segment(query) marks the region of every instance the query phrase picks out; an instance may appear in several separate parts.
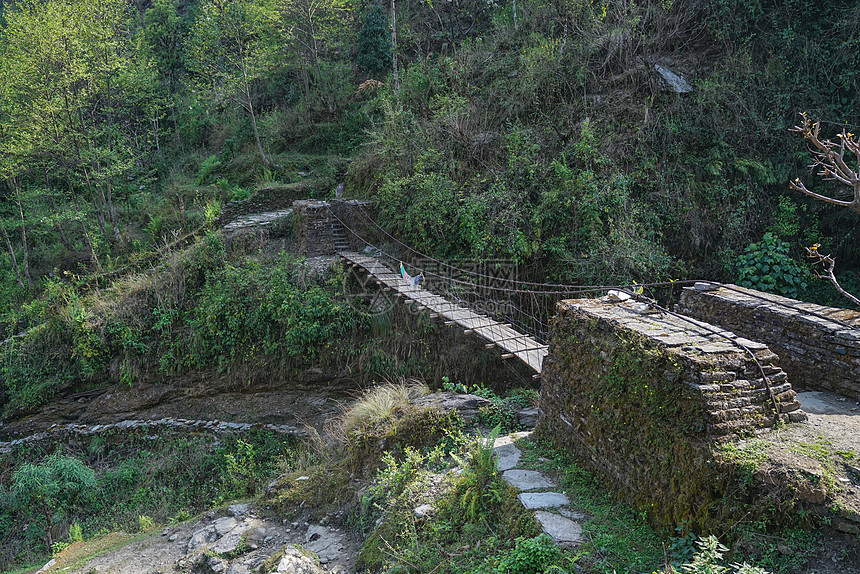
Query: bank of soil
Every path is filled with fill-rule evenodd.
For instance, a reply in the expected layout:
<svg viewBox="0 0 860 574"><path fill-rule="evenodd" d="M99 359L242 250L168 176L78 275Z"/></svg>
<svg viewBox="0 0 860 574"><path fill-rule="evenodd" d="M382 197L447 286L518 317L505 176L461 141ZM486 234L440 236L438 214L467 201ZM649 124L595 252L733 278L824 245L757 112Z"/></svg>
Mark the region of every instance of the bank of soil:
<svg viewBox="0 0 860 574"><path fill-rule="evenodd" d="M0 429L0 441L23 437L47 430L52 426L72 423L89 424L107 424L127 420L153 420L172 418L248 423L257 423L320 428L340 411L341 406L362 390L358 384L349 380L298 385L288 381L279 381L266 385L247 385L223 382L215 377L181 384L153 384L143 383L130 387L118 384L106 386L96 391L75 394L58 400L21 419L6 422Z"/></svg>

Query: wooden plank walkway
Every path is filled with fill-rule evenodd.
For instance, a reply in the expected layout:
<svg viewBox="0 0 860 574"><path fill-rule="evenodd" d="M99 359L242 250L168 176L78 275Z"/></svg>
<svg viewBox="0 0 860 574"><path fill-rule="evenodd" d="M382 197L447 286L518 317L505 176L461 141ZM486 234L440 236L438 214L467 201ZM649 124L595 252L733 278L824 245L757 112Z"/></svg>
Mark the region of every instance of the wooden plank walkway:
<svg viewBox="0 0 860 574"><path fill-rule="evenodd" d="M377 259L354 252L345 251L337 253L355 268L361 268L374 277L382 289L394 291L405 300L406 304L413 304L444 320L447 325L457 325L463 328L466 334L474 334L486 340L486 349L497 347L501 350L503 359L518 358L536 372L536 378L541 374L543 358L547 355L547 347L534 339L515 330L508 324L502 324L485 315L481 315L422 288L407 285L399 274L393 271Z"/></svg>

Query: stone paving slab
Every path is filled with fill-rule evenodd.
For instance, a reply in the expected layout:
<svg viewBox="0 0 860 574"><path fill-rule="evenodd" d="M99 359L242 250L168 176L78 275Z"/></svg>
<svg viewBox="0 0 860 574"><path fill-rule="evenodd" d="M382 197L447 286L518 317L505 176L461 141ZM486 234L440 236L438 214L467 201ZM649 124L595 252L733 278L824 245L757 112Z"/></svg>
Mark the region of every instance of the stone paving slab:
<svg viewBox="0 0 860 574"><path fill-rule="evenodd" d="M515 468L521 459L522 453L513 443L495 447L494 452L497 458L497 467L500 472L503 472Z"/></svg>
<svg viewBox="0 0 860 574"><path fill-rule="evenodd" d="M526 509L556 508L562 506L570 504L569 498L564 493L550 492L543 492L539 493L521 493L517 497Z"/></svg>
<svg viewBox="0 0 860 574"><path fill-rule="evenodd" d="M494 443L494 447L498 447L513 443L518 440L528 437L532 435L532 431L522 431L498 437Z"/></svg>
<svg viewBox="0 0 860 574"><path fill-rule="evenodd" d="M515 469L506 471L501 475L504 480L519 490L524 491L556 487L556 483L549 479L541 473L537 471Z"/></svg>
<svg viewBox="0 0 860 574"><path fill-rule="evenodd" d="M541 525L543 532L550 536L556 543L562 546L568 546L580 543L582 540L582 527L577 522L550 512L539 510L535 512L535 517Z"/></svg>

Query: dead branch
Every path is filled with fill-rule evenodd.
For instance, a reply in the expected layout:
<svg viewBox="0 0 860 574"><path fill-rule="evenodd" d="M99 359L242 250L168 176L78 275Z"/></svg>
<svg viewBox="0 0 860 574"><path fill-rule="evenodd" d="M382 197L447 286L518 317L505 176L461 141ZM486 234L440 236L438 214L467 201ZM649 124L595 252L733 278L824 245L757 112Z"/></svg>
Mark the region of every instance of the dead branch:
<svg viewBox="0 0 860 574"><path fill-rule="evenodd" d="M843 289L836 278L834 273L835 267L835 260L832 256L821 254L818 250L819 244L815 244L811 247L806 248L809 258L813 259L814 263L821 265L824 273L823 276L820 272L816 271L816 276L827 278L841 294L860 307L860 299Z"/></svg>
<svg viewBox="0 0 860 574"><path fill-rule="evenodd" d="M853 200L844 200L819 194L809 190L799 178L789 183L791 189L825 202L850 208L860 214L860 140L844 129L838 135L838 142L820 137L820 123L810 121L805 112L801 114L802 122L790 130L802 134L813 157L813 163L808 166L812 169L818 169L817 174L827 180L838 182L853 189Z"/></svg>

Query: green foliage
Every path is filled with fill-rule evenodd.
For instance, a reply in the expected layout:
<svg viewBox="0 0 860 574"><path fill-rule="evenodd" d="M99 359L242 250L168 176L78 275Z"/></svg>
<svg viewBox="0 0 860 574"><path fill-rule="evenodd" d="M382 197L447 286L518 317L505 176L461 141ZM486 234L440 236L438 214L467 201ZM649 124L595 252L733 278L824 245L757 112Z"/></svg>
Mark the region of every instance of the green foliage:
<svg viewBox="0 0 860 574"><path fill-rule="evenodd" d="M262 478L256 453L253 444L238 438L235 451L224 453L225 471L223 475L223 481L222 492L225 499L232 497L243 497L252 496L260 486L258 481Z"/></svg>
<svg viewBox="0 0 860 574"><path fill-rule="evenodd" d="M739 281L740 285L787 296L797 298L799 291L807 287L807 279L810 273L806 269L789 256L789 244L770 233L764 235L761 242L750 244L743 255L738 256Z"/></svg>
<svg viewBox="0 0 860 574"><path fill-rule="evenodd" d="M12 472L0 484L0 540L5 551L0 556L0 567L5 572L19 560L38 561L46 552L42 512L36 503L25 504L16 494L15 500L5 500L6 493L15 494L16 480L31 476L33 469L53 469L59 466L56 461L72 458L73 471L49 471L60 485L60 501L51 510L54 523L62 517L70 523L68 543L90 538L115 530L148 531L158 524L174 524L187 520L215 503L258 495L260 486L269 483L278 472L283 462L299 457L305 448L297 439L279 434L253 430L242 435L188 435L165 431L154 440L150 432L110 431L92 436L80 446L74 457L57 453L46 456L42 451L21 449L10 455L2 455L2 462ZM78 491L75 474L86 476L86 487ZM51 483L36 481L43 490ZM45 471L36 474L44 478Z"/></svg>
<svg viewBox="0 0 860 574"><path fill-rule="evenodd" d="M556 572L560 570L558 564L562 556L561 550L548 535L543 533L533 538L517 538L514 549L500 560L492 572L499 574L542 574L546 572Z"/></svg>
<svg viewBox="0 0 860 574"><path fill-rule="evenodd" d="M25 510L44 530L45 542L49 552L53 551L53 540L50 532L53 524L55 514L67 515L74 511L80 498L88 494L97 486L95 473L79 459L57 453L37 464L26 463L13 473L11 490Z"/></svg>
<svg viewBox="0 0 860 574"><path fill-rule="evenodd" d="M410 483L414 481L426 458L420 452L411 446L406 446L403 451L403 456L399 461L389 452L384 454L381 462L383 466L378 470L373 486L361 501L364 508L373 503L381 512L386 502L401 495Z"/></svg>
<svg viewBox="0 0 860 574"><path fill-rule="evenodd" d="M218 172L222 165L217 155L211 155L200 165L196 180L197 185L204 185L211 182L211 177Z"/></svg>
<svg viewBox="0 0 860 574"><path fill-rule="evenodd" d="M357 44L356 66L360 69L364 70L372 77L378 77L391 66L391 52L392 48L387 17L380 2L372 2L363 17L363 23L358 35Z"/></svg>
<svg viewBox="0 0 860 574"><path fill-rule="evenodd" d="M146 515L138 515L138 530L141 532L146 532L151 530L155 527L155 523L151 517Z"/></svg>
<svg viewBox="0 0 860 574"><path fill-rule="evenodd" d="M177 340L173 352L180 365L196 368L212 365L226 371L236 364L265 356L280 362L314 357L322 349L348 336L359 323L358 314L345 303L336 301L325 285L306 283L300 267L295 260L285 256L278 262L267 267L249 259L236 266L230 265L209 273L194 306L183 319L188 339Z"/></svg>
<svg viewBox="0 0 860 574"><path fill-rule="evenodd" d="M743 574L770 574L761 568L750 565L745 562L741 564L734 563L728 566L723 565L723 555L729 549L720 544L717 538L712 535L697 541L699 549L691 562L681 566L681 571L690 574L726 574L730 573Z"/></svg>
<svg viewBox="0 0 860 574"><path fill-rule="evenodd" d="M496 462L493 451L495 440L499 436L500 427L498 426L484 439L476 443L470 452L468 460L464 467L462 477L457 486L456 495L459 505L465 512L468 519L476 522L503 502L507 485L497 473Z"/></svg>

